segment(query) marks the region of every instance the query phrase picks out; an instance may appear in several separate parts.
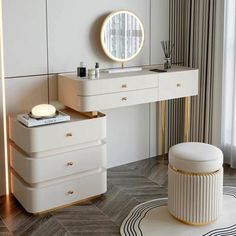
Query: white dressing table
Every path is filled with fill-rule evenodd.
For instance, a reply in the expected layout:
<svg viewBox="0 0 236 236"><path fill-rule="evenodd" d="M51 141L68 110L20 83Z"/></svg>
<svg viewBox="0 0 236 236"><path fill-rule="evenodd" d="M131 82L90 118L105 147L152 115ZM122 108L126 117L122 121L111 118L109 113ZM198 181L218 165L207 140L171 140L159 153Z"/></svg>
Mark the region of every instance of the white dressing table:
<svg viewBox="0 0 236 236"><path fill-rule="evenodd" d="M198 94L198 70L194 69L179 67L175 67L164 73L151 72L148 67L138 72L133 72L113 74L109 74L101 73L101 78L92 80L79 78L74 74L67 74L59 75L58 84L59 100L65 105L74 110L67 109L63 111L71 116L71 121L63 123L31 128L26 127L17 121L14 116L10 117L9 122L10 154L11 176L11 191L28 212L35 213L39 213L70 204L105 193L106 191L106 116L98 111L101 110L147 103L161 101L163 109L162 121L163 135L163 148L165 144L165 100L182 97L187 97L186 110L186 124L189 125L189 97Z"/></svg>
<svg viewBox="0 0 236 236"><path fill-rule="evenodd" d="M198 94L198 69L194 69L185 67L181 67L175 66L166 72L161 73L150 71L150 69L157 68L162 70L162 66L145 67L142 71L134 72L128 72L113 74L102 73L99 79L90 80L86 78L80 78L75 75L77 74L60 74L58 80L58 84L59 100L65 105L79 112L92 112L96 117L97 111L107 109L140 104L162 101L162 109L163 149L164 153L165 142L165 100L186 97L185 119L185 139L188 140L189 127L190 97Z"/></svg>
<svg viewBox="0 0 236 236"><path fill-rule="evenodd" d="M112 74L102 73L99 79L90 80L77 77L76 74L65 74L59 75L58 87L59 95L59 100L65 105L72 108L77 111L82 112L89 112L131 105L134 105L159 101L183 97L193 96L198 94L198 70L182 67L175 67L167 72L161 73L153 72L147 69L137 72L132 72Z"/></svg>

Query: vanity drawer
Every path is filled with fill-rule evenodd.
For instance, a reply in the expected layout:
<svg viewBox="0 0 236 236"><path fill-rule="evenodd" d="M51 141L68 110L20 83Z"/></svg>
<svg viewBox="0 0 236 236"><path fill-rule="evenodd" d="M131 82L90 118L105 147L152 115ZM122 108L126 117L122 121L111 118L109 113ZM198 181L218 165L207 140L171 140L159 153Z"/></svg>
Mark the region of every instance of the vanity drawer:
<svg viewBox="0 0 236 236"><path fill-rule="evenodd" d="M10 165L27 183L32 184L47 181L53 179L59 178L70 175L77 174L81 172L85 172L91 170L97 169L102 167L106 168L106 144L91 147L58 154L51 156L41 158L37 158L29 157L16 147L14 145L10 145Z"/></svg>
<svg viewBox="0 0 236 236"><path fill-rule="evenodd" d="M68 205L69 204L95 196L105 193L107 188L106 183L106 170L100 169L85 175L75 175L65 179L60 182L51 182L47 185L37 186L32 187L28 185L13 172L15 171L11 171L11 192L29 213L38 213L59 207Z"/></svg>
<svg viewBox="0 0 236 236"><path fill-rule="evenodd" d="M106 136L106 117L102 116L97 118L89 118L80 114L75 112L73 113L64 111L65 113L69 113L71 116L71 121L67 122L43 126L29 128L23 125L17 121L15 117L10 117L9 123L10 127L9 132L10 139L14 142L23 150L29 155L34 155L34 153L46 151L63 148L75 145L92 142L98 140L104 139Z"/></svg>
<svg viewBox="0 0 236 236"><path fill-rule="evenodd" d="M112 74L101 73L101 78L92 80L86 79L77 79L72 75L59 75L58 90L59 88L59 99L64 103L69 99L68 95L68 91L70 91L78 96L91 96L128 91L158 87L158 74L153 73L145 71L146 72L141 71L137 72Z"/></svg>
<svg viewBox="0 0 236 236"><path fill-rule="evenodd" d="M179 72L161 73L159 76L159 100L165 100L177 98L190 96L197 95L198 93L198 70L188 70L190 71Z"/></svg>
<svg viewBox="0 0 236 236"><path fill-rule="evenodd" d="M148 103L152 102L157 101L158 95L158 89L156 88L152 88L150 89L146 89L133 91L118 93L102 95L94 96L90 96L82 97L78 96L78 104L76 108L73 108L83 112L97 110L101 110L120 107L132 105Z"/></svg>

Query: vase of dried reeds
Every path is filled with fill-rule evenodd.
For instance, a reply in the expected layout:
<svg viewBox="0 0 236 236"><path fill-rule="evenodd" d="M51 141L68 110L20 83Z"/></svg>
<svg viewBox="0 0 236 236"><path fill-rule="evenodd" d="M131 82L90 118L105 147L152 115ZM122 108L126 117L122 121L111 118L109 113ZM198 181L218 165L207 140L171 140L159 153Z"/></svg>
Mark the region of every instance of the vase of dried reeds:
<svg viewBox="0 0 236 236"><path fill-rule="evenodd" d="M174 46L173 42L172 44L171 41L167 40L168 41L161 41L162 48L165 56L164 59L164 69L166 69L166 70L171 68L171 58L172 50Z"/></svg>

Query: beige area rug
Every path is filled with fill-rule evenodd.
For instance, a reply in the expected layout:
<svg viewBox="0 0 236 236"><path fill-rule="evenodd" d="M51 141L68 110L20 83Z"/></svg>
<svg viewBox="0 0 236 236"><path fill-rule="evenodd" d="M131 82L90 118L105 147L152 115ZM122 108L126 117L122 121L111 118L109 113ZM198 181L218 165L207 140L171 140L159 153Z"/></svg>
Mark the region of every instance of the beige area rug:
<svg viewBox="0 0 236 236"><path fill-rule="evenodd" d="M184 224L178 221L171 216L168 211L167 206L167 198L156 199L141 204L135 207L129 214L123 222L120 229L121 236L236 236L236 187L224 187L223 212L220 218L215 222L209 225L205 226L192 226Z"/></svg>

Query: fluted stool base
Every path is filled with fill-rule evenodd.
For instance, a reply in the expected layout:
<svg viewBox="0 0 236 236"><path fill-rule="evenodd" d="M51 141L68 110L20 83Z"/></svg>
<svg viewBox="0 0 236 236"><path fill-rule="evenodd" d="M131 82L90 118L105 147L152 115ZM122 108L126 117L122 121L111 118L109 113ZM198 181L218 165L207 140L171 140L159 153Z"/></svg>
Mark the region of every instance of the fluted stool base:
<svg viewBox="0 0 236 236"><path fill-rule="evenodd" d="M212 173L200 174L194 174L176 170L171 166L169 164L168 171L168 208L170 213L177 219L185 223L195 225L202 225L210 223L216 220L220 215L222 211L223 182L223 168L217 171Z"/></svg>

